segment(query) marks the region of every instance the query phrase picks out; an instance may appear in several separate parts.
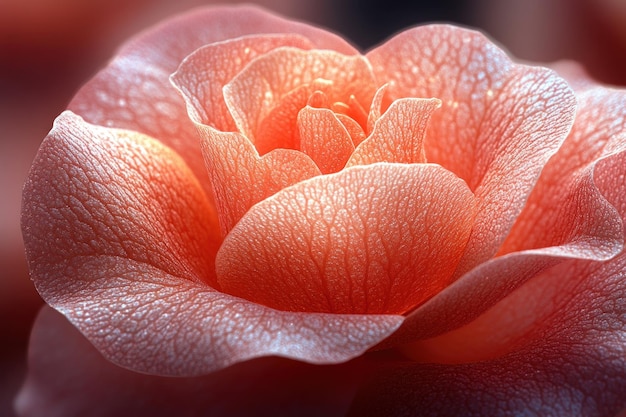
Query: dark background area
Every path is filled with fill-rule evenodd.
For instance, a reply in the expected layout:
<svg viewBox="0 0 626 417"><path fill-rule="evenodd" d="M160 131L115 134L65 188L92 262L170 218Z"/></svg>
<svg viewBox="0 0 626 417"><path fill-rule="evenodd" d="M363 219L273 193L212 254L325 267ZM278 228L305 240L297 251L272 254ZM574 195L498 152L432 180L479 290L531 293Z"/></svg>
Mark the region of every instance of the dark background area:
<svg viewBox="0 0 626 417"><path fill-rule="evenodd" d="M341 3L342 7L340 9L341 21L337 22L337 26L345 36L363 48L368 48L380 43L394 33L410 26L424 22L435 22L440 21L453 22L469 26L477 26L479 22L473 10L471 0L459 1L450 0L434 1L382 0L368 0L362 1L348 0Z"/></svg>
<svg viewBox="0 0 626 417"><path fill-rule="evenodd" d="M210 2L198 0L0 0L0 183L2 194L0 200L0 352L0 415L10 415L10 403L25 373L25 355L30 324L42 302L28 279L19 224L21 187L40 142L49 130L55 117L63 110L75 91L112 57L116 49L127 37L168 16ZM261 0L256 2L287 16L324 26L343 35L365 51L403 28L425 22L451 22L483 30L521 59L547 62L565 58L581 60L597 79L614 84L626 84L626 7L612 0L467 0L462 1L354 0Z"/></svg>

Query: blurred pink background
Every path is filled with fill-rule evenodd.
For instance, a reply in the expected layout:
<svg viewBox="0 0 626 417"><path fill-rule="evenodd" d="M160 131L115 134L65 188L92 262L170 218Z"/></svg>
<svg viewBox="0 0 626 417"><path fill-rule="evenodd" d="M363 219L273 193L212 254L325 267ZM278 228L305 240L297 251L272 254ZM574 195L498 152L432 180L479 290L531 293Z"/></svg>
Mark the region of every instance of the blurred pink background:
<svg viewBox="0 0 626 417"><path fill-rule="evenodd" d="M28 279L19 224L21 188L39 144L51 127L54 119L63 110L75 91L114 54L116 47L132 34L174 13L211 2L199 0L90 0L0 0L0 169L0 182L2 193L0 201L0 302L0 415L11 415L11 402L25 371L25 355L30 324L42 303ZM363 49L369 48L404 27L426 21L448 21L481 28L520 59L547 62L565 58L578 60L584 63L592 75L610 84L626 84L626 3L621 0L468 0L464 1L354 0L263 0L256 3L287 16L321 25L343 34Z"/></svg>

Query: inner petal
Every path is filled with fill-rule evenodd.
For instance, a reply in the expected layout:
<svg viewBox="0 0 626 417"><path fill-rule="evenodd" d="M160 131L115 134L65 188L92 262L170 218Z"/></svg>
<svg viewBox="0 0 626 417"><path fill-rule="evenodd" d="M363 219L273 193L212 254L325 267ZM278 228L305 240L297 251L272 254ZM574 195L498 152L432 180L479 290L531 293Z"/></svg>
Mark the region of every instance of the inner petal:
<svg viewBox="0 0 626 417"><path fill-rule="evenodd" d="M344 114L357 122L362 128L366 128L368 115L364 108L355 96L351 95L348 99L347 103L341 102L336 102L330 107L334 112L340 114Z"/></svg>
<svg viewBox="0 0 626 417"><path fill-rule="evenodd" d="M220 288L226 292L277 309L289 311L371 314L402 314L420 304L447 286L466 245L472 227L475 210L475 198L465 183L453 174L437 165L421 164L375 164L346 169L335 174L320 176L296 184L253 206L226 237L216 258L216 269Z"/></svg>
<svg viewBox="0 0 626 417"><path fill-rule="evenodd" d="M348 116L344 114L339 113L335 115L338 119L344 126L349 133L352 140L354 146L356 147L367 137L362 127L355 120Z"/></svg>
<svg viewBox="0 0 626 417"><path fill-rule="evenodd" d="M321 174L314 162L304 153L287 149L276 149L261 157L247 138L236 132L222 132L208 126L198 125L198 131L202 138L202 150L213 188L222 234L226 235L245 213L255 204L282 189L296 183Z"/></svg>
<svg viewBox="0 0 626 417"><path fill-rule="evenodd" d="M298 133L297 122L298 112L305 107L311 93L311 89L309 85L305 85L297 88L287 94L269 113L258 125L253 142L259 154L263 155L277 148L296 149L300 148Z"/></svg>
<svg viewBox="0 0 626 417"><path fill-rule="evenodd" d="M225 103L222 91L223 87L245 67L248 63L257 57L279 47L289 46L305 49L309 49L314 46L305 38L295 35L265 35L243 36L242 37L210 44L198 49L184 59L176 72L171 76L171 80L174 85L181 93L186 102L191 117L197 122L211 126L222 131L235 131L236 127Z"/></svg>
<svg viewBox="0 0 626 417"><path fill-rule="evenodd" d="M239 130L257 145L257 137L261 124L268 124L265 120L277 107L288 108L282 102L287 98L294 104L293 92L300 87L311 86L319 79L326 80L333 85L326 92L331 103L349 100L352 95L359 102L369 105L376 89L374 78L369 62L362 55L346 56L333 51L321 50L304 51L300 49L286 47L277 49L255 59L224 87L224 100ZM305 96L303 105L289 118L295 122L298 112L306 103L311 94L318 88L314 88ZM269 150L258 150L261 154Z"/></svg>
<svg viewBox="0 0 626 417"><path fill-rule="evenodd" d="M307 106L298 113L298 125L300 137L300 150L310 156L315 162L323 174L337 172L343 168L354 150L354 145L348 131L331 110Z"/></svg>
<svg viewBox="0 0 626 417"><path fill-rule="evenodd" d="M440 100L434 99L405 98L394 101L389 108L376 122L371 133L355 150L346 166L363 165L378 162L407 163L422 163L426 162L423 145L429 120L432 114L441 104Z"/></svg>

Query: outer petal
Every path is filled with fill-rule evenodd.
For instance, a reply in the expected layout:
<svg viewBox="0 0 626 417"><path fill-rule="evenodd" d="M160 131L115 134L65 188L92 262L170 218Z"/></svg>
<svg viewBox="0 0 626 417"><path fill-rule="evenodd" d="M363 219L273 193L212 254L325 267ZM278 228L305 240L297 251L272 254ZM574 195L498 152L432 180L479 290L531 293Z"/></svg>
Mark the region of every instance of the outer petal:
<svg viewBox="0 0 626 417"><path fill-rule="evenodd" d="M197 282L209 282L214 280L214 257L221 240L219 235L216 216L197 180L179 156L155 140L135 132L111 129L91 125L67 110L56 119L54 127L44 141L31 168L23 193L22 228L30 270L34 281L40 292L46 293L50 291L61 295L65 290L64 285L71 285L51 272L53 268L66 266L79 259L100 256L125 259L157 266L167 273ZM64 271L69 277L72 271Z"/></svg>
<svg viewBox="0 0 626 417"><path fill-rule="evenodd" d="M615 214L615 221L602 221L608 216L601 214L607 211L605 200L593 185L593 170L597 161L617 152L626 151L626 92L598 87L588 89L578 95L579 102L577 117L574 127L564 146L546 166L536 186L530 196L526 207L522 212L499 252L503 254L521 250L560 245L572 239L572 235L578 235L577 240L587 239L590 248L601 248L608 242L622 239L621 226L615 222L620 218Z"/></svg>
<svg viewBox="0 0 626 417"><path fill-rule="evenodd" d="M528 293L550 288L548 300L560 307L550 314L537 316L530 326L531 334L524 335L525 346L505 356L488 361L453 365L427 365L407 363L371 381L359 395L350 415L427 416L510 416L515 415L613 417L626 407L626 310L623 300L626 292L624 274L625 265L623 256L621 262L600 268L559 267L546 276L538 277L539 285L529 291L517 306L519 314L526 317L533 315L524 312L542 304L529 304ZM540 283L545 279L551 283Z"/></svg>
<svg viewBox="0 0 626 417"><path fill-rule="evenodd" d="M465 179L480 201L477 221L465 255L459 266L457 276L494 255L521 210L545 163L557 150L565 138L574 120L575 98L567 84L547 69L528 67L512 63L506 55L481 34L449 26L426 26L404 32L367 54L380 83L389 82L388 93L393 97L436 97L442 100L442 109L433 114L426 137L426 158L431 162L438 163Z"/></svg>
<svg viewBox="0 0 626 417"><path fill-rule="evenodd" d="M523 212L503 250L509 253L482 264L466 274L409 316L403 327L388 344L436 336L468 323L526 281L545 269L570 258L597 260L608 260L623 250L623 222L620 218L620 199L611 197L613 190L599 186L605 179L597 169L621 156L626 148L626 129L624 119L623 93L608 89L596 88L581 93L580 100L581 104L573 130L563 146L548 164L537 185L539 191L531 196L527 210ZM520 252L510 252L515 249L524 249ZM616 178L624 174L617 171Z"/></svg>
<svg viewBox="0 0 626 417"><path fill-rule="evenodd" d="M167 378L136 373L116 366L102 357L94 348L63 316L46 307L41 312L35 324L30 344L28 377L16 403L20 415L25 417L112 416L125 417L150 415L154 417L245 416L344 416L356 388L356 383L363 377L359 362L343 365L327 366L311 365L279 358L264 358L246 362L206 376L190 378Z"/></svg>
<svg viewBox="0 0 626 417"><path fill-rule="evenodd" d="M247 213L224 240L216 259L218 282L224 291L276 308L291 311L315 311L339 313L403 313L426 300L447 285L466 244L474 219L474 197L462 180L439 166L422 164L374 164L344 170L336 174L317 177L290 187L259 203Z"/></svg>
<svg viewBox="0 0 626 417"><path fill-rule="evenodd" d="M157 138L177 151L189 165L209 193L210 188L201 154L197 142L195 128L188 118L183 101L169 82L169 77L185 57L196 49L207 44L247 35L269 33L285 33L302 35L310 40L318 48L326 48L349 54L357 53L354 49L339 37L321 29L304 24L287 20L251 6L234 7L214 7L199 9L172 19L138 36L123 47L113 61L82 88L69 105L69 109L82 116L89 122L105 126L135 130Z"/></svg>
<svg viewBox="0 0 626 417"><path fill-rule="evenodd" d="M415 358L428 362L454 363L455 365L428 365L405 363L374 379L358 395L351 414L361 416L386 414L391 416L428 415L445 416L468 415L472 416L555 415L602 417L622 416L626 407L626 280L626 251L605 263L573 260L558 265L538 276L465 328L412 346L412 353ZM626 222L626 151L597 163L596 183L601 191L620 213L622 220Z"/></svg>
<svg viewBox="0 0 626 417"><path fill-rule="evenodd" d="M407 363L371 381L357 398L352 414L361 416L386 414L391 416L428 415L444 416L575 415L594 417L614 417L626 408L626 256L623 251L619 257L605 263L575 260L561 264L538 276L466 328L413 347L413 354L425 361L458 363L450 366ZM599 183L604 193L617 207L626 221L626 184L623 180L626 164L626 152L600 166ZM472 340L463 337L471 334Z"/></svg>
<svg viewBox="0 0 626 417"><path fill-rule="evenodd" d="M623 283L616 282L616 288L610 282L624 276L626 265L626 254L623 250L617 257L604 263L596 263L581 261L568 261L541 274L503 300L471 323L459 329L435 338L418 342L408 349L413 356L421 360L456 363L488 359L499 356L527 343L539 334L538 329L561 315L561 311L570 309L571 321L578 321L571 305L571 299L581 298L576 292L584 293L590 306L609 305L604 313L613 321L607 326L612 330L622 330L622 336L626 335L626 316L620 316L620 306L614 306L612 299L620 299L625 290ZM626 183L623 179L626 172L626 150L598 162L597 183L602 193L619 212L623 221L626 220ZM584 301L580 300L576 307L582 309ZM621 347L626 349L626 343Z"/></svg>
<svg viewBox="0 0 626 417"><path fill-rule="evenodd" d="M121 365L144 372L168 375L199 375L257 356L280 355L318 363L341 362L359 355L395 330L403 318L391 316L346 316L282 313L217 292L205 282L212 282L212 265L219 235L213 212L196 179L177 155L154 140L131 132L112 130L88 125L75 116L65 113L44 142L29 177L24 194L23 231L33 279L43 298L72 321L107 358Z"/></svg>

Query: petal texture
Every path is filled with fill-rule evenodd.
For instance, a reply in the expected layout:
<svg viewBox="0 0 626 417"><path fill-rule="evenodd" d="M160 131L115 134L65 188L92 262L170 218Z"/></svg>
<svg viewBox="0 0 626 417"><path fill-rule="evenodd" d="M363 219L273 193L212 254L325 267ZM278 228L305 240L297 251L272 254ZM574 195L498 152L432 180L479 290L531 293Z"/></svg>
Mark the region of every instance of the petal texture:
<svg viewBox="0 0 626 417"><path fill-rule="evenodd" d="M561 245L576 235L579 242L586 238L590 249L602 250L604 246L622 238L618 214L614 214L615 221L607 221L608 204L593 183L593 171L598 161L618 152L626 150L626 92L597 87L580 93L576 122L565 144L557 154L546 166L535 188L530 196L526 207L521 214L507 239L499 250L500 254L527 249Z"/></svg>
<svg viewBox="0 0 626 417"><path fill-rule="evenodd" d="M423 164L377 164L364 167L356 167L296 184L259 203L248 212L225 239L216 259L218 281L222 290L281 310L344 313L402 313L426 300L446 286L466 244L474 219L474 198L464 182L439 166Z"/></svg>
<svg viewBox="0 0 626 417"><path fill-rule="evenodd" d="M110 64L85 85L75 96L68 108L81 116L88 122L104 126L135 130L158 139L181 154L210 196L210 184L197 142L197 135L193 124L189 121L183 101L168 79L186 56L204 45L248 35L279 33L300 35L310 40L315 47L335 50L347 54L353 54L357 51L338 36L306 24L287 20L254 7L241 6L237 7L213 7L201 8L171 19L139 35L124 46Z"/></svg>
<svg viewBox="0 0 626 417"><path fill-rule="evenodd" d="M344 416L363 372L358 362L334 366L311 365L279 358L264 358L246 362L203 377L169 378L136 373L117 366L108 361L61 315L49 308L44 308L37 319L31 339L29 359L29 375L17 400L17 409L20 416L29 417L107 416L132 417L142 415L157 417L192 417L222 415L247 417L258 416L325 416Z"/></svg>
<svg viewBox="0 0 626 417"><path fill-rule="evenodd" d="M361 165L379 162L406 163L426 163L426 158L424 152L423 143L428 122L432 113L441 105L438 99L419 99L409 98L394 101L383 115L375 122L371 134L358 146L348 162L347 166Z"/></svg>
<svg viewBox="0 0 626 417"><path fill-rule="evenodd" d="M605 261L619 254L624 248L623 221L620 216L620 199L612 197L614 189L599 186L612 175L600 175L597 170L620 156L626 148L624 117L624 92L598 87L580 93L577 121L563 146L547 165L537 184L537 192L532 193L529 202L502 248L501 256L479 265L408 316L403 328L393 337L398 339L386 341L391 345L398 342L430 337L444 333L471 321L498 301L543 270L567 259L584 259ZM613 174L618 182L622 173Z"/></svg>
<svg viewBox="0 0 626 417"><path fill-rule="evenodd" d="M389 83L388 92L392 98L407 97L438 97L443 107L432 115L426 135L425 151L428 161L440 164L464 179L479 199L479 209L474 229L465 254L456 273L457 277L495 254L521 210L545 163L559 148L573 123L575 110L575 97L566 83L549 70L514 64L501 50L479 33L449 26L433 25L406 30L366 55L372 64L379 83Z"/></svg>
<svg viewBox="0 0 626 417"><path fill-rule="evenodd" d="M393 332L404 318L398 316L348 316L283 313L218 292L212 288L214 254L220 239L214 213L196 179L177 155L157 141L133 132L107 129L90 125L71 113L64 113L44 142L29 177L24 195L23 232L33 280L43 298L52 306L66 315L108 360L137 371L165 375L195 375L204 374L257 356L280 355L317 363L342 362L357 356Z"/></svg>
<svg viewBox="0 0 626 417"><path fill-rule="evenodd" d="M343 169L354 150L354 145L350 134L344 125L331 110L316 108L307 106L298 113L298 121L300 144L301 151L310 156L316 163L323 174L333 173Z"/></svg>
<svg viewBox="0 0 626 417"><path fill-rule="evenodd" d="M312 314L281 312L216 291L205 285L194 283L165 273L155 267L119 259L102 257L72 263L70 272L63 276L58 270L51 271L67 281L75 280L75 276L84 276L85 280L72 283L72 293L66 291L59 296L41 291L48 303L66 316L108 360L125 368L154 375L179 376L193 376L204 375L253 358L269 356L280 356L317 364L340 363L359 356L397 329L404 318L399 316Z"/></svg>
<svg viewBox="0 0 626 417"><path fill-rule="evenodd" d="M370 381L357 397L351 415L371 415L408 416L417 414L427 416L454 416L569 415L599 417L613 417L626 407L626 323L625 284L626 258L623 253L617 258L602 264L585 261L569 261L546 271L504 300L466 329L413 347L413 354L426 362L444 362L452 365L404 363ZM617 187L621 193L625 192L623 182ZM619 162L624 166L625 158L621 157ZM615 173L615 165L607 169ZM469 334L474 340L463 338Z"/></svg>
<svg viewBox="0 0 626 417"><path fill-rule="evenodd" d="M195 122L207 125L222 131L236 131L236 125L224 101L223 87L234 77L251 61L260 55L268 52L275 48L288 46L309 49L314 45L304 37L292 34L274 34L272 35L252 35L210 44L199 48L184 59L178 69L170 78L175 87L179 89L186 103L190 118Z"/></svg>
<svg viewBox="0 0 626 417"><path fill-rule="evenodd" d="M167 273L197 282L209 282L214 280L214 257L221 240L217 232L217 218L197 180L179 156L160 143L146 136L130 131L109 129L88 124L79 117L68 111L59 116L39 151L25 186L23 197L22 227L31 272L40 292L52 291L60 295L71 282L55 281L60 278L51 272L52 266L60 267L84 257L107 256L160 266Z"/></svg>
<svg viewBox="0 0 626 417"><path fill-rule="evenodd" d="M626 253L622 252L612 260L602 263L580 260L571 260L544 271L465 328L412 346L412 357L432 364L404 363L370 381L357 397L350 415L377 415L384 410L385 415L396 416L422 415L447 416L575 415L595 417L612 417L623 414L626 402ZM595 172L596 186L626 222L626 151L598 161ZM431 362L453 364L440 365Z"/></svg>
<svg viewBox="0 0 626 417"><path fill-rule="evenodd" d="M599 294L604 301L589 300L590 305L605 305L612 302L610 297L621 298L623 289L616 288L615 294L610 293L611 286L601 280L618 280L624 272L626 254L622 251L616 258L601 264L582 261L568 261L540 274L475 320L462 328L435 338L419 342L407 349L413 357L423 360L457 363L488 359L499 356L527 343L539 334L537 327L541 328L544 322L549 322L560 316L562 310L573 309L568 303L578 297L575 292L580 291L587 293L587 297L593 297ZM626 152L623 151L600 161L597 165L596 180L599 190L620 213L622 220L626 219L626 199L624 195L626 184L620 179L626 172ZM606 308L605 314L613 320L608 326L611 330L626 329L623 318L611 308ZM601 290L596 294L595 284Z"/></svg>

